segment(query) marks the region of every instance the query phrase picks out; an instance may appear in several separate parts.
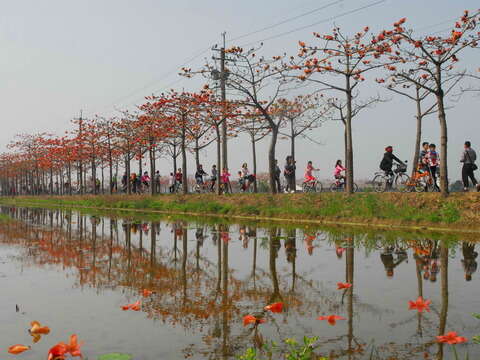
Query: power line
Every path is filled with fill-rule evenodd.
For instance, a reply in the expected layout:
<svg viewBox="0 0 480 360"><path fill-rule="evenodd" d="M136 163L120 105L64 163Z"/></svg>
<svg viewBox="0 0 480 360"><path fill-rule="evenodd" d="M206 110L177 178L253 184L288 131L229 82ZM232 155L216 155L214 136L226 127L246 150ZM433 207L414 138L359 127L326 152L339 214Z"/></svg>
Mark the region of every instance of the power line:
<svg viewBox="0 0 480 360"><path fill-rule="evenodd" d="M160 77L156 79L151 81L145 85L118 99L106 106L104 108L113 106L129 98L159 82L167 78L175 72L180 68L187 65L191 62L209 51L211 47L203 49L199 52L198 51L193 55L186 60L181 64L173 69L173 68L167 72L166 72ZM179 81L175 81L175 83ZM171 85L167 85L167 87L169 86Z"/></svg>
<svg viewBox="0 0 480 360"><path fill-rule="evenodd" d="M277 38L299 31L321 24L327 22L361 11L381 4L386 2L388 0L380 0L369 4L355 9L350 10L334 16L303 26L275 35L266 38L241 45L239 46L242 47L270 40Z"/></svg>
<svg viewBox="0 0 480 360"><path fill-rule="evenodd" d="M345 0L337 0L322 6L303 13L299 15L289 18L286 19L277 23L253 31L236 37L228 40L228 42L236 41L237 40L271 29L284 24L315 13L319 11L340 3L344 1Z"/></svg>

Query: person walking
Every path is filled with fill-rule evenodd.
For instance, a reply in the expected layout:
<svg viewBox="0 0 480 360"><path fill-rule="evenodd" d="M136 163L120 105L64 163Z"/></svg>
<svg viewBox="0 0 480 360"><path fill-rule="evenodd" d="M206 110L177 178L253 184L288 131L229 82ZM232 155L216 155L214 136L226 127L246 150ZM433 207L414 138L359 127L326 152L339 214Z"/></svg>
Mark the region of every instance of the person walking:
<svg viewBox="0 0 480 360"><path fill-rule="evenodd" d="M464 150L461 157L460 162L463 163L462 172L462 178L464 187L464 191L468 191L469 185L469 178L477 191L480 191L480 186L475 178L474 171L478 169L477 165L475 163L477 158L475 150L471 148L471 142L467 140L464 144Z"/></svg>
<svg viewBox="0 0 480 360"><path fill-rule="evenodd" d="M295 174L296 166L292 156L291 157L290 155L286 157L286 163L284 169L284 175L287 181L287 187L286 192L288 192L295 193L296 189L295 178Z"/></svg>
<svg viewBox="0 0 480 360"><path fill-rule="evenodd" d="M280 167L278 165L278 161L276 158L275 163L275 184L277 188L277 193L281 193L281 185L280 181L281 171Z"/></svg>

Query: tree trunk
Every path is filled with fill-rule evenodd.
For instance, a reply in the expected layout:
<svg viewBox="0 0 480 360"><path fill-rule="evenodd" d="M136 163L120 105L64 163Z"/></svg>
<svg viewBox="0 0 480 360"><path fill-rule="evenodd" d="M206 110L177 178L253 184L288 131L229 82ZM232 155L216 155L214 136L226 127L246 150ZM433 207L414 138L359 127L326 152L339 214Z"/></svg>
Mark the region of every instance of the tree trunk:
<svg viewBox="0 0 480 360"><path fill-rule="evenodd" d="M273 195L277 193L277 189L275 185L275 168L276 170L275 161L275 154L276 146L278 135L279 127L276 125L271 127L271 138L268 155L269 165L269 177L270 191Z"/></svg>
<svg viewBox="0 0 480 360"><path fill-rule="evenodd" d="M417 111L416 120L416 139L413 159L412 168L412 178L414 177L416 172L419 161L419 153L421 144L422 128L422 111L421 106L420 89L417 85L416 92L416 107Z"/></svg>
<svg viewBox="0 0 480 360"><path fill-rule="evenodd" d="M290 120L290 128L291 152L291 156L294 163L295 163L295 139L296 137L294 129L294 124L293 120ZM294 167L293 172L293 176L296 180L296 167Z"/></svg>
<svg viewBox="0 0 480 360"><path fill-rule="evenodd" d="M443 197L447 197L449 195L448 180L448 175L447 158L448 160L447 151L447 140L448 142L447 133L447 126L445 110L444 105L444 95L441 89L437 96L438 116L440 124L441 146L440 172L440 185L441 193Z"/></svg>
<svg viewBox="0 0 480 360"><path fill-rule="evenodd" d="M187 194L188 193L187 172L187 166L186 145L186 139L185 128L183 128L182 131L181 144L182 164L182 190L183 194Z"/></svg>
<svg viewBox="0 0 480 360"><path fill-rule="evenodd" d="M125 163L126 181L126 188L128 195L131 195L131 191L130 172L130 156L128 151L125 158Z"/></svg>
<svg viewBox="0 0 480 360"><path fill-rule="evenodd" d="M155 195L156 193L155 173L156 169L155 164L155 149L153 143L154 142L151 142L149 151L150 165L150 173L151 171L150 178L151 178L150 185L151 195Z"/></svg>
<svg viewBox="0 0 480 360"><path fill-rule="evenodd" d="M254 189L254 193L256 193L258 192L257 173L257 163L256 148L256 144L254 135L251 134L252 155L253 165L253 175L255 176L254 185L253 183Z"/></svg>
<svg viewBox="0 0 480 360"><path fill-rule="evenodd" d="M354 190L354 180L353 157L353 151L352 128L352 95L350 85L350 77L347 76L347 83L346 87L347 91L346 93L347 97L347 103L346 126L346 160L346 193L352 194Z"/></svg>
<svg viewBox="0 0 480 360"><path fill-rule="evenodd" d="M112 194L113 192L113 166L112 151L110 147L110 142L109 144L109 183L110 190L109 193ZM117 184L118 182L118 177L117 179ZM117 185L118 187L118 184Z"/></svg>
<svg viewBox="0 0 480 360"><path fill-rule="evenodd" d="M200 164L199 153L199 147L198 138L196 138L195 141L195 150L194 148L195 157L196 169L198 169Z"/></svg>

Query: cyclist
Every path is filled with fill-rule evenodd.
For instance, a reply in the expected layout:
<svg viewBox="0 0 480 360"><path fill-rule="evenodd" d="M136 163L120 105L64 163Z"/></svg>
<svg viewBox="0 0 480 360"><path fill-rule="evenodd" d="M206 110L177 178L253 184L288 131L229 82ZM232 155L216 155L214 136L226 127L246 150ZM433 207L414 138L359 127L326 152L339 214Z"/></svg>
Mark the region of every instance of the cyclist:
<svg viewBox="0 0 480 360"><path fill-rule="evenodd" d="M343 167L342 162L341 160L337 160L334 171L334 177L337 181L336 180L336 185L339 186L341 180L345 181L345 175L342 175L342 172L345 172L347 168Z"/></svg>
<svg viewBox="0 0 480 360"><path fill-rule="evenodd" d="M197 170L195 174L195 178L196 182L198 185L202 185L204 184L203 177L204 176L208 175L207 174L203 169L203 165L199 164L197 168Z"/></svg>
<svg viewBox="0 0 480 360"><path fill-rule="evenodd" d="M221 184L223 184L224 193L231 193L232 191L230 182L230 178L231 174L229 173L228 168L223 168L222 173L220 178L221 182Z"/></svg>
<svg viewBox="0 0 480 360"><path fill-rule="evenodd" d="M183 182L183 176L182 169L180 168L178 168L177 172L175 174L175 190L178 191L178 190L181 186Z"/></svg>
<svg viewBox="0 0 480 360"><path fill-rule="evenodd" d="M403 162L393 154L393 148L392 146L388 146L385 148L385 152L382 160L380 164L380 169L384 171L386 175L393 177L392 165L393 167L393 161L394 161L403 166L407 165Z"/></svg>
<svg viewBox="0 0 480 360"><path fill-rule="evenodd" d="M319 169L314 168L312 164L312 161L308 161L307 166L304 177L305 181L305 183L315 182L317 179L313 176L312 172L314 171L318 171Z"/></svg>
<svg viewBox="0 0 480 360"><path fill-rule="evenodd" d="M145 186L146 189L148 189L150 182L150 176L149 176L147 171L145 171L141 178L142 185Z"/></svg>
<svg viewBox="0 0 480 360"><path fill-rule="evenodd" d="M249 186L255 181L255 176L249 173L247 162L242 165L241 172L242 176L244 180L244 184L243 185L244 191L248 190Z"/></svg>

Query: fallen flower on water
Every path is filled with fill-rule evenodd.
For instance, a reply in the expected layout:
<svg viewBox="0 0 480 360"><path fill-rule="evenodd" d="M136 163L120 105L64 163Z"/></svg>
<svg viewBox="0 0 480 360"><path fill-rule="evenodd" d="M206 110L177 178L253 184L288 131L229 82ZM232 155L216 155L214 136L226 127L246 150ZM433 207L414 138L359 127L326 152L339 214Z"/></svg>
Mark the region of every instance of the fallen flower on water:
<svg viewBox="0 0 480 360"><path fill-rule="evenodd" d="M266 311L270 311L273 313L281 313L283 310L283 304L282 302L278 302L265 306L264 310L265 309Z"/></svg>
<svg viewBox="0 0 480 360"><path fill-rule="evenodd" d="M15 344L17 345L10 346L8 350L9 353L14 355L22 353L30 349L30 346L26 346L21 344Z"/></svg>
<svg viewBox="0 0 480 360"><path fill-rule="evenodd" d="M147 289L143 289L142 293L143 297L148 297L152 295L153 293L153 291Z"/></svg>
<svg viewBox="0 0 480 360"><path fill-rule="evenodd" d="M437 336L437 341L440 343L447 343L451 345L453 345L467 342L468 340L467 338L460 336L458 336L457 332L451 331L453 332L448 332L447 334L439 336Z"/></svg>
<svg viewBox="0 0 480 360"><path fill-rule="evenodd" d="M243 319L243 325L246 326L250 324L254 324L256 326L259 324L267 322L266 321L266 320L262 318L258 318L252 315L245 315Z"/></svg>
<svg viewBox="0 0 480 360"><path fill-rule="evenodd" d="M76 334L72 334L70 337L70 342L68 346L68 350L67 350L71 355L73 357L83 357L81 351L81 346L84 344L78 342L78 338Z"/></svg>
<svg viewBox="0 0 480 360"><path fill-rule="evenodd" d="M50 333L50 328L46 326L42 327L38 321L32 321L31 323L31 327L29 330L30 334L40 334L45 335Z"/></svg>
<svg viewBox="0 0 480 360"><path fill-rule="evenodd" d="M65 354L68 352L68 345L62 342L61 342L51 348L48 353L48 357L47 360L64 359Z"/></svg>
<svg viewBox="0 0 480 360"><path fill-rule="evenodd" d="M330 315L328 316L321 316L316 319L319 320L327 320L330 325L335 325L337 320L345 320L347 319L341 316L335 315Z"/></svg>
<svg viewBox="0 0 480 360"><path fill-rule="evenodd" d="M48 353L48 360L55 360L64 359L65 355L69 353L73 357L79 357L83 358L81 351L81 346L84 344L78 342L78 338L76 334L72 334L70 337L70 341L68 345L62 342L59 343L50 349Z"/></svg>
<svg viewBox="0 0 480 360"><path fill-rule="evenodd" d="M338 283L337 284L337 288L338 290L347 289L352 287L352 284L348 283L344 283L340 282Z"/></svg>
<svg viewBox="0 0 480 360"><path fill-rule="evenodd" d="M429 304L430 305L431 304L431 300L428 300L424 301L424 300L421 296L419 297L418 297L416 301L409 301L409 310L416 310L421 313L422 312L425 310L425 311L430 312Z"/></svg>
<svg viewBox="0 0 480 360"><path fill-rule="evenodd" d="M129 304L121 307L124 311L128 310L139 311L141 306L141 303L139 299L138 301L132 304Z"/></svg>

